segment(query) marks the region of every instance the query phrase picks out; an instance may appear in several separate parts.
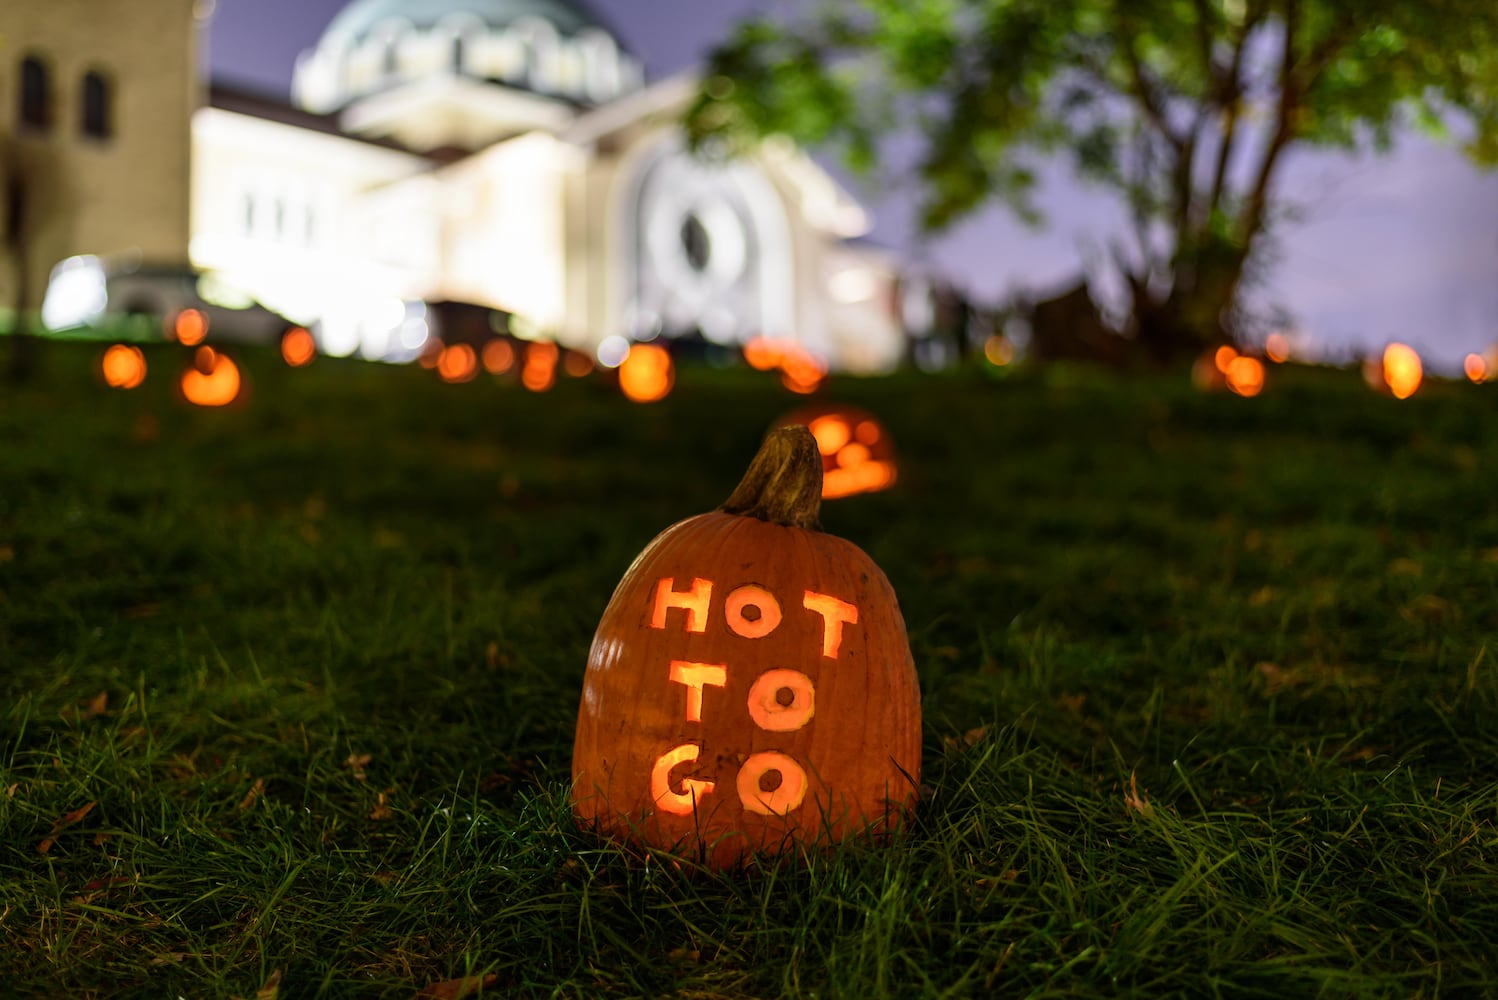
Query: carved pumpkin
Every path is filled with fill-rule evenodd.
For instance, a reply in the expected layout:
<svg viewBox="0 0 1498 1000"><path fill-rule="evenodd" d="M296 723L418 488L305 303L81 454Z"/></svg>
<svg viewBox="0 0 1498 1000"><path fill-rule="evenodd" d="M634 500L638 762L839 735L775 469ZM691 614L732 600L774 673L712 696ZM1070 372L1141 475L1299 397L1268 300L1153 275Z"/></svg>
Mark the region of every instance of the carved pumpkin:
<svg viewBox="0 0 1498 1000"><path fill-rule="evenodd" d="M830 499L887 489L896 481L897 468L891 436L873 415L855 407L838 404L815 404L798 409L777 421L777 426L806 425L813 434L823 461L822 499Z"/></svg>
<svg viewBox="0 0 1498 1000"><path fill-rule="evenodd" d="M579 821L615 838L695 855L717 869L733 866L752 853L774 854L889 829L914 805L919 777L921 730L919 689L904 625L892 588L879 568L856 546L818 530L822 458L807 427L772 430L736 491L719 510L682 521L656 537L629 567L603 614L589 656L574 746L572 797Z"/></svg>
<svg viewBox="0 0 1498 1000"><path fill-rule="evenodd" d="M132 345L116 344L106 350L101 361L101 371L106 384L114 388L129 389L139 386L146 377L147 367L143 353L138 347Z"/></svg>
<svg viewBox="0 0 1498 1000"><path fill-rule="evenodd" d="M180 387L185 398L193 404L206 407L226 406L240 396L241 378L237 365L228 357L208 347L198 347L194 355L193 364L184 371L180 380Z"/></svg>

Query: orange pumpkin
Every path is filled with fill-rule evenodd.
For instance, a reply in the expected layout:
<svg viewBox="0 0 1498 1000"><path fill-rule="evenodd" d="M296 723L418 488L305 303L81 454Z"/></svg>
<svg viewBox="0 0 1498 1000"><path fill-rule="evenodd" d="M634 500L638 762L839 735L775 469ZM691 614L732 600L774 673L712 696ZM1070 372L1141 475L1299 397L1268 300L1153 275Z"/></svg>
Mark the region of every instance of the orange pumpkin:
<svg viewBox="0 0 1498 1000"><path fill-rule="evenodd" d="M823 459L823 500L888 489L896 481L897 467L891 435L872 414L855 407L839 404L815 404L797 410L779 420L777 426L806 425L811 430Z"/></svg>
<svg viewBox="0 0 1498 1000"><path fill-rule="evenodd" d="M579 714L572 769L574 810L582 823L620 840L683 852L717 868L732 867L754 853L774 854L889 830L915 805L919 776L921 737L920 696L906 631L892 588L879 568L856 546L819 530L822 458L810 430L798 425L772 431L734 494L717 511L680 521L656 537L629 567L602 616L590 653Z"/></svg>

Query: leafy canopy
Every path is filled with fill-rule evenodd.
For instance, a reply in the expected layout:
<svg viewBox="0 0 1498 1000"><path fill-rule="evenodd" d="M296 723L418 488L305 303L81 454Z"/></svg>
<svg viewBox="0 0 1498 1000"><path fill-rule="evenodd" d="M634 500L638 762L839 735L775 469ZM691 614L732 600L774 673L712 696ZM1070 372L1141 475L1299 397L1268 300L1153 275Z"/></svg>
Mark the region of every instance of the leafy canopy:
<svg viewBox="0 0 1498 1000"><path fill-rule="evenodd" d="M1067 151L1082 176L1118 190L1134 218L1133 246L1118 256L1139 284L1168 289L1151 300L1203 298L1211 309L1231 300L1254 238L1271 220L1272 179L1286 148L1297 143L1351 147L1368 138L1382 148L1408 119L1440 134L1453 127L1478 162L1498 164L1498 3L1486 0L967 0L845 0L824 5L796 24L751 19L712 54L707 81L686 122L694 146L742 150L767 134L784 133L803 143L837 149L855 169L875 167L880 137L912 125L925 140L919 167L924 225L939 230L995 196L1032 218L1031 196L1041 158Z"/></svg>

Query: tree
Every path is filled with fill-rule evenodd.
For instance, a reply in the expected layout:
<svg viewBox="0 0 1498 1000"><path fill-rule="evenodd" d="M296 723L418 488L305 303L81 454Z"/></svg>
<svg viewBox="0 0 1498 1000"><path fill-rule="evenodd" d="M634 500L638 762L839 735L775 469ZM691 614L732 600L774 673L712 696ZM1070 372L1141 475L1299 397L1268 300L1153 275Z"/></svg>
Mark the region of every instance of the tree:
<svg viewBox="0 0 1498 1000"><path fill-rule="evenodd" d="M685 125L695 148L741 151L765 136L783 132L800 143L836 150L852 168L867 172L877 164L881 135L913 125L924 140L919 168L923 225L935 232L996 196L1034 221L1033 192L1041 157L1068 152L1081 177L1114 190L1130 210L1131 234L1112 249L1131 289L1134 337L1155 357L1165 359L1237 330L1241 284L1253 254L1280 214L1274 180L1288 149L1298 144L1387 148L1396 132L1411 122L1458 142L1481 164L1498 165L1498 3L1485 0L980 0L845 0L829 3L793 24L750 19L716 50Z"/></svg>

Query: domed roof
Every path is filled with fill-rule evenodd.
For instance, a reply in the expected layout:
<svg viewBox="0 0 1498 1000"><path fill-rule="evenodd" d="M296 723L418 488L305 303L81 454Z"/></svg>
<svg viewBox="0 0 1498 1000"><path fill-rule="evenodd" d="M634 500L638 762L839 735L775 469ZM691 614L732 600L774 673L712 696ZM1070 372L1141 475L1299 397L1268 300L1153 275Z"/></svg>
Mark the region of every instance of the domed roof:
<svg viewBox="0 0 1498 1000"><path fill-rule="evenodd" d="M600 29L614 35L599 19L573 0L352 0L330 22L323 35L324 43L335 39L342 44L360 41L383 22L403 21L418 29L428 29L453 16L473 15L490 28L502 28L527 17L535 17L550 23L564 36L573 35L585 28Z"/></svg>
<svg viewBox="0 0 1498 1000"><path fill-rule="evenodd" d="M331 21L314 48L299 58L293 80L293 97L303 108L326 113L346 106L354 100L439 74L499 85L586 106L602 103L639 88L644 83L641 62L620 47L614 33L578 0L351 0Z"/></svg>

